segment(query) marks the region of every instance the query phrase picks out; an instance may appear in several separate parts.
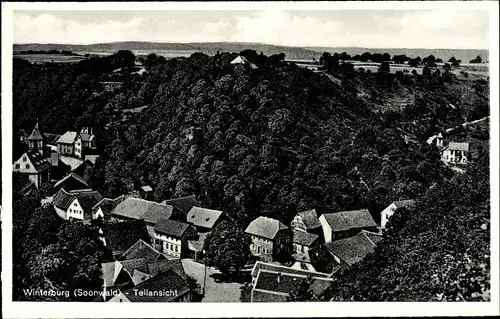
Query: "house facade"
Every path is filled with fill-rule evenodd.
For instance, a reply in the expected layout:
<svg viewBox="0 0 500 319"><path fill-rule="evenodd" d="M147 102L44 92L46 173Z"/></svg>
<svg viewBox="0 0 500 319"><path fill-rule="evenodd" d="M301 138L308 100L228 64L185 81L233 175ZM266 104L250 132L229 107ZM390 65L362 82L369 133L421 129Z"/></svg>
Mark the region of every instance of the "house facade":
<svg viewBox="0 0 500 319"><path fill-rule="evenodd" d="M258 257L264 261L273 261L278 260L287 255L293 254L293 233L290 228L280 221L270 218L261 216L254 220L250 224L246 229L245 232L250 235L252 240L251 249L252 254Z"/></svg>
<svg viewBox="0 0 500 319"><path fill-rule="evenodd" d="M167 255L176 258L182 258L188 254L188 240L196 238L196 233L191 225L173 220L161 219L154 228L154 232L155 248Z"/></svg>
<svg viewBox="0 0 500 319"><path fill-rule="evenodd" d="M462 143L450 142L442 151L442 160L447 163L454 164L465 165L468 163L469 143Z"/></svg>
<svg viewBox="0 0 500 319"><path fill-rule="evenodd" d="M92 191L68 192L62 187L54 197L53 204L57 214L64 219L75 219L83 221L88 221L93 220L92 207L97 203L102 200L102 196L96 191Z"/></svg>
<svg viewBox="0 0 500 319"><path fill-rule="evenodd" d="M50 180L50 175L51 163L44 158L41 153L36 150L30 150L22 155L13 165L13 172L19 173L27 176L29 180L33 182L36 188L40 188L42 184Z"/></svg>
<svg viewBox="0 0 500 319"><path fill-rule="evenodd" d="M81 159L82 155L82 140L80 134L72 131L68 131L60 137L57 141L57 145L58 153L63 156L75 156Z"/></svg>
<svg viewBox="0 0 500 319"><path fill-rule="evenodd" d="M392 203L381 212L381 229L385 229L388 221L391 216L393 216L396 211L401 208L406 208L410 209L414 207L416 201L412 200L401 200Z"/></svg>

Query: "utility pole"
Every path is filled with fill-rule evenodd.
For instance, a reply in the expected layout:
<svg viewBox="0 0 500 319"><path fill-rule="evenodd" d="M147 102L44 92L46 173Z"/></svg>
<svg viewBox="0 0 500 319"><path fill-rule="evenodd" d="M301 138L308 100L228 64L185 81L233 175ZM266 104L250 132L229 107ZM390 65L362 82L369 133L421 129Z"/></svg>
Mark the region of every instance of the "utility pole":
<svg viewBox="0 0 500 319"><path fill-rule="evenodd" d="M202 295L203 293L203 297L205 297L205 293L206 281L206 276L207 270L206 263L204 260L204 277L203 290ZM205 255L205 250L203 250L203 254Z"/></svg>

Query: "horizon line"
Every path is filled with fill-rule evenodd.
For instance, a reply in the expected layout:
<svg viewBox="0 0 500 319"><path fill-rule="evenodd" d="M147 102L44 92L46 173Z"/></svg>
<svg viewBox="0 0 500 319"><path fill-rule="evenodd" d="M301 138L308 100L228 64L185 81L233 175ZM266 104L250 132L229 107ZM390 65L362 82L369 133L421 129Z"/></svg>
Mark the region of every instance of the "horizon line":
<svg viewBox="0 0 500 319"><path fill-rule="evenodd" d="M100 42L87 44L77 43L54 43L56 42L46 43L33 42L23 43L13 43L13 45L70 45L87 46L107 44L130 43L140 43L163 44L215 44L219 43L224 44L256 45L264 45L291 48L301 48L305 49L316 48L344 48L357 49L355 48L364 49L375 49L379 50L388 49L415 50L480 50L489 52L489 48L449 48L444 47L434 48L416 47L412 48L408 47L380 47L358 46L335 46L313 45L288 45L254 42L220 41L215 41L183 42L166 42L152 41L130 40L124 41Z"/></svg>

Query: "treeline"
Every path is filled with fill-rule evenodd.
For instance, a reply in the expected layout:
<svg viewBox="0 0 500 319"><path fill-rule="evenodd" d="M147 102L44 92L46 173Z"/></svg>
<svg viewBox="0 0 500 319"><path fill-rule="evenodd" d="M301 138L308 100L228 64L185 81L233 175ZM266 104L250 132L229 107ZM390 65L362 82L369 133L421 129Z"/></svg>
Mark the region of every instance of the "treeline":
<svg viewBox="0 0 500 319"><path fill-rule="evenodd" d="M40 50L27 50L23 51L17 51L13 53L22 55L33 54L57 54L69 56L80 56L80 54L75 53L71 51L65 50Z"/></svg>

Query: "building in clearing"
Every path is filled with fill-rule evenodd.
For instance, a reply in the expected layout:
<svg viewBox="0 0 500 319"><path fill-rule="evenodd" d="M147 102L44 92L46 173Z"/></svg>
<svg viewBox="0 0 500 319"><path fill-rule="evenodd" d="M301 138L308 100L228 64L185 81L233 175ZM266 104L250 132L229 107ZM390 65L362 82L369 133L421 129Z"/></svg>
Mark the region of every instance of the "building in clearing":
<svg viewBox="0 0 500 319"><path fill-rule="evenodd" d="M447 163L465 165L468 163L469 143L462 143L450 142L447 146L443 148L442 153L442 160Z"/></svg>
<svg viewBox="0 0 500 319"><path fill-rule="evenodd" d="M415 205L415 201L413 200L400 200L392 203L381 212L381 229L385 229L387 223L389 219L398 209L403 208L413 209Z"/></svg>
<svg viewBox="0 0 500 319"><path fill-rule="evenodd" d="M258 67L254 64L249 61L246 57L240 55L234 59L229 63L233 65L238 64L240 64L248 66L252 69L258 69Z"/></svg>

